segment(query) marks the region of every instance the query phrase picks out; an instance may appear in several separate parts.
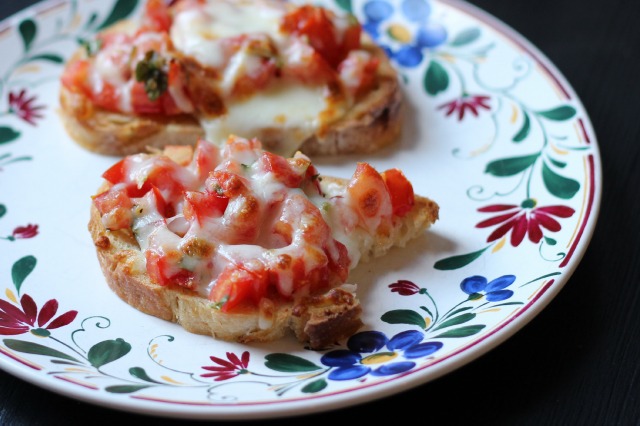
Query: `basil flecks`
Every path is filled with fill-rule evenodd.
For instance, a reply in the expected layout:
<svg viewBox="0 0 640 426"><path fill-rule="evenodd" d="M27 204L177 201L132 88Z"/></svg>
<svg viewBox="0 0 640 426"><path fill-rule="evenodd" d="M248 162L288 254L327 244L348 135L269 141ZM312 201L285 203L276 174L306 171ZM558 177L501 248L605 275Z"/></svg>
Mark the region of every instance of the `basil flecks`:
<svg viewBox="0 0 640 426"><path fill-rule="evenodd" d="M166 69L166 60L159 55L154 50L150 50L145 55L144 59L137 63L135 73L136 81L144 83L144 87L148 97L152 101L157 100L161 94L167 90L168 81L168 77Z"/></svg>

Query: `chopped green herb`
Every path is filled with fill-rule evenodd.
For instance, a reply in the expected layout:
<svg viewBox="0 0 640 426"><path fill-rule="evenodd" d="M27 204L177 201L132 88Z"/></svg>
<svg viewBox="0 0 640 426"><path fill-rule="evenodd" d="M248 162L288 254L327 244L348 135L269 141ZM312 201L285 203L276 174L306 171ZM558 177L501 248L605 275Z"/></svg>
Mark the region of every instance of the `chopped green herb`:
<svg viewBox="0 0 640 426"><path fill-rule="evenodd" d="M167 90L168 82L168 74L166 70L166 60L153 50L149 50L145 55L144 59L138 62L136 66L135 73L136 81L144 83L144 87L148 97L151 101L155 101Z"/></svg>
<svg viewBox="0 0 640 426"><path fill-rule="evenodd" d="M228 300L229 296L227 295L219 302L215 302L210 304L210 306L214 309L219 310L225 305Z"/></svg>

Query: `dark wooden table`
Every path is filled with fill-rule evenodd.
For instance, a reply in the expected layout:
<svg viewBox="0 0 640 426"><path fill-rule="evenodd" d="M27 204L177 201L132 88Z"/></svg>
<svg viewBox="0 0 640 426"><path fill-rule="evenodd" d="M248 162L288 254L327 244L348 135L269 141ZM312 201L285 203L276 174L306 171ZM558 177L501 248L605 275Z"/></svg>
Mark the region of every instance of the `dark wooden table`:
<svg viewBox="0 0 640 426"><path fill-rule="evenodd" d="M437 380L395 396L350 408L311 416L316 423L327 424L337 421L380 424L380 420L421 424L535 425L640 425L640 21L640 2L631 0L469 0L475 5L505 22L536 45L564 74L583 102L592 121L601 150L604 188L598 224L589 249L567 285L545 310L513 337L476 361ZM160 419L111 410L70 399L32 385L0 371L0 425L95 424L138 424L173 425L186 423L178 420ZM32 4L34 0L1 0L0 19ZM310 416L265 421L266 424L292 425L311 420Z"/></svg>

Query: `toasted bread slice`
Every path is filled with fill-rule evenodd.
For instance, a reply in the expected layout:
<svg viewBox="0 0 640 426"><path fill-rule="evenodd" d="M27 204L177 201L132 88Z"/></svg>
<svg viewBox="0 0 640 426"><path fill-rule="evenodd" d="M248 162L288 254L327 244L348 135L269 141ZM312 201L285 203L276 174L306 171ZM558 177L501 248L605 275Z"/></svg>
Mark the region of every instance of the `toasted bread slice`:
<svg viewBox="0 0 640 426"><path fill-rule="evenodd" d="M335 65L326 83L308 82L317 78L309 69L322 68L316 64L292 65L293 71L278 71L268 84L240 97L218 87L226 84L221 76L233 73L229 69L240 61L250 61L243 50L236 54L224 68L214 68L202 63L203 59L183 51L170 40L164 48L168 63L178 64L181 86L170 93L180 92L178 108L166 93L153 102L146 102L139 108L134 105L123 106L131 97L135 103L136 96L128 93L131 86L142 83L133 81L144 47L140 47L136 59L129 59L128 69L110 56L118 57L118 50L99 60L102 65L91 65L84 83L79 83L77 63L94 64L100 51L88 54L83 47L69 61L62 79L59 96L61 121L71 138L86 149L100 154L121 156L142 152L148 147L161 148L168 145L195 144L200 137L222 144L228 134L260 139L265 149L288 156L299 150L308 155L332 155L374 152L397 141L401 133L403 118L403 96L397 73L384 51L362 31L357 51L368 59L351 59L355 71L341 78L338 67L346 68L347 59ZM121 21L100 35L105 40L118 39L104 34L134 34L141 24L137 21ZM105 84L96 81L113 79L114 67L129 77L119 76L116 80L130 79L122 87L106 84L117 89L103 93ZM351 93L347 81L359 78L369 72L366 90ZM296 105L306 105L319 101L313 99L312 93L322 93L324 106L298 114ZM286 51L297 50L287 41L280 41L274 62L282 63ZM238 4L251 8L258 4L295 8L289 3L242 0ZM266 44L271 48L283 35L274 33ZM366 66L357 61L375 64L375 71L362 71ZM300 73L299 68L306 69L304 77L293 77L289 74ZM208 3L234 3L229 0L208 0ZM291 87L305 88L304 98L298 97L302 92ZM238 72L238 82L248 78ZM274 112L265 118L265 108ZM171 104L170 113L161 105ZM111 41L102 43L108 50ZM307 54L316 61L317 55ZM301 54L288 54L296 58Z"/></svg>
<svg viewBox="0 0 640 426"><path fill-rule="evenodd" d="M311 216L295 207L296 215L305 216L300 222L255 220L254 227L263 227L251 241L240 241L240 246L219 244L199 261L217 264L216 253L246 250L247 244L252 245L251 254L243 259L254 268L257 261L267 263L277 252L299 253L299 260L294 253L290 264L298 261L307 262L307 275L297 275L296 281L290 284L297 290L283 294L283 278L276 279L269 291L253 303L240 303L236 308L225 311L215 299L202 292L202 288L180 281L157 283L157 271L150 273L148 252L151 245L143 237L141 249L140 235L127 226L113 226L106 214L93 203L88 227L96 248L98 260L110 288L124 301L142 312L179 324L190 332L212 336L226 341L247 342L268 342L278 339L290 332L312 349L321 349L350 336L362 326L361 315L363 309L357 296L355 284L347 284L348 278L338 270L324 267L316 269L323 272L314 275L314 268L309 264L317 265L318 248L333 244L326 252L330 266L333 252L344 246L335 239L348 238L348 258L344 264L350 270L358 264L383 255L394 247L403 247L409 240L419 237L438 219L439 209L437 203L427 197L415 196L409 210L382 222L373 229L366 229L359 225L349 231L335 229L342 221L312 222L313 218L319 218L325 202L316 200L322 207L312 207ZM318 181L323 194L343 193L355 180L323 177ZM284 223L293 229L294 238L277 246L266 242L265 236L281 230ZM327 240L318 243L318 233L304 234L309 228L326 229L330 222L332 227ZM336 211L347 208L348 204L330 205L334 213L345 220L356 217L349 212ZM195 250L184 249L190 233L183 230L176 246L192 254ZM307 239L313 242L303 246L302 252L281 247ZM110 188L122 188L122 184L110 182L101 188L97 194L109 194ZM281 265L267 267L271 275L288 276L279 269ZM205 225L195 226L202 235L213 235L216 224L204 232ZM299 189L290 189L291 198L287 195L282 203L299 196ZM132 210L142 210L142 198L134 200ZM220 267L212 278L215 287L220 284ZM320 276L333 278L321 286L315 285ZM233 161L223 160L226 170L234 168ZM222 224L224 216L217 216L212 220ZM260 174L259 180L264 184L265 174ZM227 235L227 239L236 241L235 235ZM275 216L286 217L283 210ZM200 240L199 249L207 245ZM238 264L244 262L231 255ZM163 242L161 246L166 251L168 246ZM246 151L241 157L246 161ZM142 223L151 223L146 218ZM171 239L179 239L172 234ZM298 161L289 164L302 164ZM230 203L227 212L232 209Z"/></svg>

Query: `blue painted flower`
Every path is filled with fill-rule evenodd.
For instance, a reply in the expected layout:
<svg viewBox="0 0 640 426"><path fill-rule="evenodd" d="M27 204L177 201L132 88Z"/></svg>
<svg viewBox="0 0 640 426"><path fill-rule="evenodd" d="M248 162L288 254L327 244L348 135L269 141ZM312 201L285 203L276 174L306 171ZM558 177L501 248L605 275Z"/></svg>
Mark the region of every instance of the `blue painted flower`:
<svg viewBox="0 0 640 426"><path fill-rule="evenodd" d="M324 365L335 368L329 373L328 378L332 380L350 380L359 378L369 374L373 376L387 376L401 373L411 370L416 364L413 360L426 357L441 349L443 344L437 341L423 342L424 333L420 331L408 330L397 334L390 339L383 333L378 331L366 331L355 334L347 342L348 349L337 350L326 353L320 360Z"/></svg>
<svg viewBox="0 0 640 426"><path fill-rule="evenodd" d="M461 282L460 286L462 290L469 295L469 299L475 300L485 296L487 301L494 302L505 300L509 298L514 294L512 290L505 289L515 281L516 277L513 275L503 275L489 282L485 277L477 275L475 276L467 277Z"/></svg>
<svg viewBox="0 0 640 426"><path fill-rule="evenodd" d="M404 0L400 2L399 12L407 22L398 23L393 20L394 6L386 0L372 0L365 3L363 10L364 14L363 27L385 50L389 56L401 65L407 67L414 67L420 64L424 57L423 50L441 45L447 38L447 30L439 23L430 21L431 7L428 0Z"/></svg>

